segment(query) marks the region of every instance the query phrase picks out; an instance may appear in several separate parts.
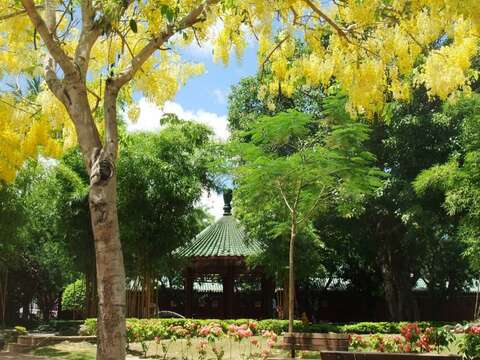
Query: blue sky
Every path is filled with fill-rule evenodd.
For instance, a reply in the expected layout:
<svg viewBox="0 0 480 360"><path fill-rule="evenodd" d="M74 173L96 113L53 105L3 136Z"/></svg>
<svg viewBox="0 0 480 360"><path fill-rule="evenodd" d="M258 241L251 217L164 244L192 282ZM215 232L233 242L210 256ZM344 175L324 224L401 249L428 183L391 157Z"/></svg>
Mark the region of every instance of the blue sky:
<svg viewBox="0 0 480 360"><path fill-rule="evenodd" d="M190 79L187 83L177 94L175 101L187 109L201 109L221 115L227 115L227 97L232 85L238 83L240 79L246 76L255 74L257 69L256 48L250 45L245 51L244 56L241 61L237 61L236 57L232 56L230 63L226 66L221 63L214 63L212 57L210 47L200 49L197 47L190 47L184 55L185 59L202 62L205 65L206 71L203 75Z"/></svg>

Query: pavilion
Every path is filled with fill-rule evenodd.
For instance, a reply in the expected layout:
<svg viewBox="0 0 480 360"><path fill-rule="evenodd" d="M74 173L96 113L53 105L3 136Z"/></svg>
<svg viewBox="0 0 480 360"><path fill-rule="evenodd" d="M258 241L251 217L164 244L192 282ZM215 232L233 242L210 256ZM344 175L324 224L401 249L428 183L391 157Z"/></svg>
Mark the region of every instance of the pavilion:
<svg viewBox="0 0 480 360"><path fill-rule="evenodd" d="M243 227L231 212L232 191L225 191L224 196L224 214L219 220L206 228L187 244L177 250L176 254L186 260L184 272L185 306L185 313L186 317L211 318L272 318L272 301L274 294L274 282L266 276L261 267L247 267L246 258L261 251L259 242L253 239L247 239ZM211 284L215 284L222 289L222 293L212 293L210 299L203 294L195 291L199 284L206 281Z"/></svg>

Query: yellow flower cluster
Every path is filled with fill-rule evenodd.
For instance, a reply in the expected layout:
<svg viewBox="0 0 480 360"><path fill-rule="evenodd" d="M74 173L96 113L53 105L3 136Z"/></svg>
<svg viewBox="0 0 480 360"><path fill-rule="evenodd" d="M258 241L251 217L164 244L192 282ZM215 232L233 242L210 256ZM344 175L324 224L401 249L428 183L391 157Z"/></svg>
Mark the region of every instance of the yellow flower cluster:
<svg viewBox="0 0 480 360"><path fill-rule="evenodd" d="M43 117L37 116L27 113L19 108L12 111L13 99L9 98L0 98L0 180L9 182L13 180L17 170L22 164L25 159L41 154L47 157L58 157L62 151L62 143L56 137L52 130L54 128L52 124Z"/></svg>
<svg viewBox="0 0 480 360"><path fill-rule="evenodd" d="M198 43L213 47L213 58L226 64L233 52L239 58L250 42L258 42L259 68L264 82L258 92L272 110L275 106L274 98L280 93L291 97L296 89L320 86L326 88L335 83L348 94L348 109L352 114L372 117L381 114L385 103L394 100L408 101L414 86L425 86L430 96L446 99L462 91L468 91L470 82L478 75L471 68L472 58L477 54L480 36L480 0L344 0L340 1L306 0L163 0L133 2L125 13L121 13L122 0L94 1L97 12L102 12L111 19L111 29L102 35L91 51L87 80L89 104L98 125L102 122L101 102L106 79L128 69L133 59L152 38L165 31L173 31L174 35L153 54L137 73L135 79L121 90L121 100L128 105L133 119L138 117L138 110L132 95L139 92L158 105L174 97L180 86L190 77L203 72L202 65L185 63L180 56L186 47ZM30 101L35 104L24 113L8 105L0 105L0 179L11 179L25 157L37 154L40 150L47 154L58 154L60 147L55 139L61 139L62 146L70 146L76 143L75 131L64 109L45 87ZM43 64L47 53L46 48L17 0L0 0L0 99L11 102L16 100L4 84L43 75ZM57 30L62 47L69 57L73 57L80 37L80 18L70 26L69 16L64 16ZM198 16L193 26L183 28L180 21L202 5L209 4ZM81 10L77 8L71 13L78 18ZM78 7L80 2L72 2L73 6Z"/></svg>
<svg viewBox="0 0 480 360"><path fill-rule="evenodd" d="M349 0L327 4L322 1L285 1L268 1L268 6L260 6L258 1L248 1L246 6L238 6L253 19L259 13L258 19L266 19L273 11L276 15L273 26L267 26L260 21L253 21L253 27L259 38L259 63L264 64L267 60L272 76L263 78L269 83L261 90L261 95L265 100L281 91L287 97L299 86L329 86L335 81L348 93L348 109L354 115L362 114L371 117L381 112L385 103L392 100L409 101L412 87L425 86L430 96L445 99L459 91L468 91L470 81L478 75L471 68L471 60L478 53L480 21L480 2L473 0L413 0L409 1L397 0L389 2L377 0ZM307 46L294 55L285 50L284 44L278 47L286 33L291 38L288 44L295 44L295 38Z"/></svg>

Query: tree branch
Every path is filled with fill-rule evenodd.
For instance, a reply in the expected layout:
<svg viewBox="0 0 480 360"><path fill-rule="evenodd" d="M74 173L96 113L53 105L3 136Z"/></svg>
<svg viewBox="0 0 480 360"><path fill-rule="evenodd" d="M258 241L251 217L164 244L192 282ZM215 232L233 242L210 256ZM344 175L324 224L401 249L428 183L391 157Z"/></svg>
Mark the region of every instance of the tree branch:
<svg viewBox="0 0 480 360"><path fill-rule="evenodd" d="M320 191L318 196L312 205L310 209L306 212L304 216L303 215L299 221L299 224L309 218L317 206L320 201L323 197L324 196L323 192L324 192L326 186L324 185Z"/></svg>
<svg viewBox="0 0 480 360"><path fill-rule="evenodd" d="M115 160L117 156L118 144L117 114L117 98L119 90L115 85L112 79L107 79L106 82L104 98L104 105L105 139L104 148L108 156Z"/></svg>
<svg viewBox="0 0 480 360"><path fill-rule="evenodd" d="M262 63L261 68L261 75L263 74L265 69L264 69L266 64L270 59L273 55L281 46L290 36L288 35L283 38L283 39L279 41L276 45L270 52L267 56Z"/></svg>
<svg viewBox="0 0 480 360"><path fill-rule="evenodd" d="M82 26L80 37L74 56L74 64L79 68L81 76L83 80L86 78L86 73L87 73L91 50L101 34L101 27L93 22L95 16L95 12L91 0L81 0Z"/></svg>
<svg viewBox="0 0 480 360"><path fill-rule="evenodd" d="M194 9L179 22L178 26L168 25L166 30L161 32L159 35L150 40L144 48L140 50L136 56L132 58L131 63L126 69L113 78L114 83L119 89L126 83L131 80L136 73L155 51L161 47L166 42L176 33L192 26L200 20L200 15L211 6L219 2L221 0L206 0L206 1Z"/></svg>
<svg viewBox="0 0 480 360"><path fill-rule="evenodd" d="M294 205L294 209L297 209L298 204L300 196L303 186L304 182L303 179L300 179L298 184L297 193L295 199Z"/></svg>
<svg viewBox="0 0 480 360"><path fill-rule="evenodd" d="M27 13L26 10L18 10L9 14L3 15L0 16L0 21L7 20L14 17L26 14ZM37 9L43 9L43 5L38 5L34 7Z"/></svg>
<svg viewBox="0 0 480 360"><path fill-rule="evenodd" d="M73 63L66 54L61 47L59 43L55 38L55 36L47 26L45 22L42 18L38 12L36 7L33 2L33 0L20 0L25 10L31 21L44 41L49 53L60 66L66 76L72 75L76 72Z"/></svg>
<svg viewBox="0 0 480 360"><path fill-rule="evenodd" d="M335 22L315 5L311 0L303 0L317 15L331 26L338 34L340 36L350 42L347 35Z"/></svg>
<svg viewBox="0 0 480 360"><path fill-rule="evenodd" d="M95 92L91 90L87 87L87 91L96 98L96 102L94 107L92 111L92 113L95 113L98 108L99 104L100 104L101 100L100 96L95 93Z"/></svg>
<svg viewBox="0 0 480 360"><path fill-rule="evenodd" d="M283 199L287 207L290 211L292 214L293 212L293 210L288 201L284 192L280 183L278 182L277 181L278 187L279 189Z"/></svg>

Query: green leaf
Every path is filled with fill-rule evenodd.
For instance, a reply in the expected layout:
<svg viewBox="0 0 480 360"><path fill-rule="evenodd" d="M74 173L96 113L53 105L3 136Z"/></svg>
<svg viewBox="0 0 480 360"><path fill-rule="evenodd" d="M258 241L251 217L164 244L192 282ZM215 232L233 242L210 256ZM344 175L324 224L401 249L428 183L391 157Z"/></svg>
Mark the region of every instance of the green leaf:
<svg viewBox="0 0 480 360"><path fill-rule="evenodd" d="M131 29L134 33L137 33L138 31L137 23L135 19L130 19L129 24L129 25Z"/></svg>
<svg viewBox="0 0 480 360"><path fill-rule="evenodd" d="M168 22L172 23L175 18L175 13L172 8L171 8L167 5L163 4L160 9L162 16L166 18Z"/></svg>

